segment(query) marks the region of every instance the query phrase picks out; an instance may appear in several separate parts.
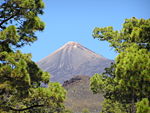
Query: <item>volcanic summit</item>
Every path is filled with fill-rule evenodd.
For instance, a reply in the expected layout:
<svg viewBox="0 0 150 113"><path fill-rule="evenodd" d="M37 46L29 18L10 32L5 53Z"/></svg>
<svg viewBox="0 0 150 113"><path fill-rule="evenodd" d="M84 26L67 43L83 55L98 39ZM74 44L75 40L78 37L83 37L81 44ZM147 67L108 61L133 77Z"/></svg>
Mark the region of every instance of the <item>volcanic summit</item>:
<svg viewBox="0 0 150 113"><path fill-rule="evenodd" d="M51 75L51 81L59 82L62 83L67 80L68 80L77 75L86 75L91 76L96 73L103 73L105 68L110 66L111 62L113 62L113 61L103 57L104 56L99 55L85 47L76 42L72 42L72 41L67 43L57 50L51 54L44 58L38 62L37 63L39 67L45 71L49 72Z"/></svg>

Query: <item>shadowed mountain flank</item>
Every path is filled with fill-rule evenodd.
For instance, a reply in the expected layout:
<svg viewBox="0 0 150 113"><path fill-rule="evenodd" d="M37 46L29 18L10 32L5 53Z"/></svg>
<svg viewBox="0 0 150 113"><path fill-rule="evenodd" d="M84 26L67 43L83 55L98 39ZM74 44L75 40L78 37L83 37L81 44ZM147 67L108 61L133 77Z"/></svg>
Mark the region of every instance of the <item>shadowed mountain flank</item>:
<svg viewBox="0 0 150 113"><path fill-rule="evenodd" d="M67 43L53 53L39 61L38 63L37 61L38 66L45 71L49 72L51 75L51 81L59 82L62 83L67 80L71 79L73 76L78 75L84 75L91 76L96 73L102 73L107 66L108 68L113 61L108 59L107 59L102 56L97 54L85 47L76 42L69 42Z"/></svg>
<svg viewBox="0 0 150 113"><path fill-rule="evenodd" d="M76 76L69 80L65 81L63 85L64 87L67 91L67 97L65 101L65 104L66 108L70 109L74 113L80 113L85 109L86 109L92 113L99 113L101 110L102 103L104 98L102 95L103 94L93 94L93 93L90 89L90 78L91 77L87 76L80 75Z"/></svg>

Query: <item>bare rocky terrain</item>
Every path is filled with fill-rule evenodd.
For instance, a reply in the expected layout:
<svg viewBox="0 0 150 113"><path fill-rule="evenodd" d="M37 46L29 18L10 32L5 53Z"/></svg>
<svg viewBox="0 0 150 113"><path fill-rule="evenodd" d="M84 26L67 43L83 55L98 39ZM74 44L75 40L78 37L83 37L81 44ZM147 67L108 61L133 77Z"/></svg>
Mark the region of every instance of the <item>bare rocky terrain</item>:
<svg viewBox="0 0 150 113"><path fill-rule="evenodd" d="M103 99L103 98L102 94L93 94L93 93L90 89L90 78L89 76L85 76L81 75L82 76L76 76L69 80L65 81L63 85L64 87L67 91L67 97L65 103L66 108L71 110L72 111L74 112L72 113L80 113L84 110L86 109L87 110L91 113L99 113L101 110L101 106Z"/></svg>

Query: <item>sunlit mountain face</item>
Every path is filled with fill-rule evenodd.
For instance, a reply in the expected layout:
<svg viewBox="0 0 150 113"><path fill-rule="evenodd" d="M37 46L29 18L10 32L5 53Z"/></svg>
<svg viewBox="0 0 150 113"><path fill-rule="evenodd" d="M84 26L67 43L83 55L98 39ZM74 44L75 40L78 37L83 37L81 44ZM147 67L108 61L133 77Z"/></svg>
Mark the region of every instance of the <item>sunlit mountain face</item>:
<svg viewBox="0 0 150 113"><path fill-rule="evenodd" d="M38 62L37 63L39 67L45 71L49 72L51 75L51 81L59 82L62 83L67 80L68 80L77 75L84 75L91 76L96 73L103 73L105 68L110 66L111 62L113 62L113 61L103 57L104 56L99 55L85 47L76 42L69 42L67 43L53 53L44 58Z"/></svg>

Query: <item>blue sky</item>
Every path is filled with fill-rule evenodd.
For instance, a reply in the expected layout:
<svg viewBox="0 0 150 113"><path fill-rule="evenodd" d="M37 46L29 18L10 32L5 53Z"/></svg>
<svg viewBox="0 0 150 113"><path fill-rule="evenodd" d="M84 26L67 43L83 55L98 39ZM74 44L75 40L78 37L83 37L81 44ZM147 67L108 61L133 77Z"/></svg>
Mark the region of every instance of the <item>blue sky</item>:
<svg viewBox="0 0 150 113"><path fill-rule="evenodd" d="M134 17L147 19L150 18L150 0L44 0L45 4L45 11L44 15L41 16L41 18L46 24L45 30L42 32L38 32L37 34L38 38L39 39L30 46L26 46L21 50L25 53L32 53L33 58L32 59L37 62L38 61L56 50L63 45L69 41L75 41L97 53L105 57L110 59L114 59L115 58L117 54L113 49L114 48L109 47L109 43L95 39L93 39L92 34L93 29L96 27L101 27L112 26L117 30L121 29L124 19Z"/></svg>

